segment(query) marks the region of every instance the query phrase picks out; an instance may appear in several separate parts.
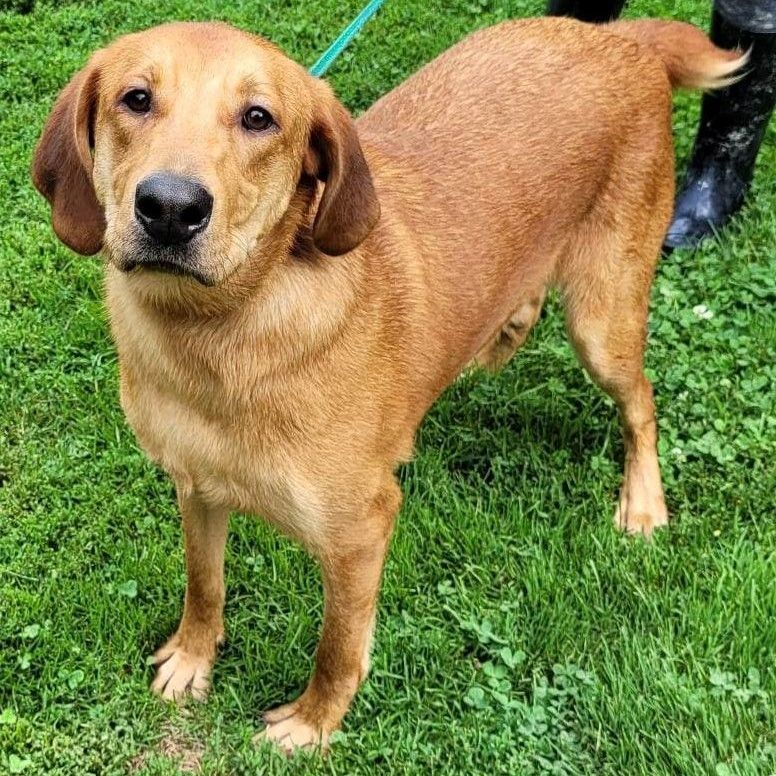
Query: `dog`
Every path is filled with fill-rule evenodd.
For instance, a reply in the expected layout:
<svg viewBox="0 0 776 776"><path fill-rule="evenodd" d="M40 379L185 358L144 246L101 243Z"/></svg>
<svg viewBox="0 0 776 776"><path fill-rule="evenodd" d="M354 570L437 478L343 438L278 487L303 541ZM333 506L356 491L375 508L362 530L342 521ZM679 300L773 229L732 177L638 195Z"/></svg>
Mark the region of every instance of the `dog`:
<svg viewBox="0 0 776 776"><path fill-rule="evenodd" d="M122 37L96 53L59 95L34 153L32 180L51 206L54 231L76 253L105 255L107 308L119 358L122 408L142 447L175 482L183 527L188 582L180 627L158 652L153 690L168 699L205 696L218 644L223 640L224 552L230 511L260 515L305 546L320 562L325 596L323 624L311 680L299 699L266 713L262 736L286 749L327 746L368 671L380 575L402 497L394 471L412 455L415 430L436 398L469 364L498 369L518 349L537 320L548 288L559 289L571 341L585 369L620 408L625 442L624 479L614 521L622 530L647 535L668 521L657 458L654 392L642 369L650 287L674 200L674 168L670 120L672 87L713 88L731 82L746 56L716 48L700 30L687 24L647 20L592 26L566 19L510 21L474 33L386 95L355 122L329 87L261 38L219 23L173 23Z"/></svg>

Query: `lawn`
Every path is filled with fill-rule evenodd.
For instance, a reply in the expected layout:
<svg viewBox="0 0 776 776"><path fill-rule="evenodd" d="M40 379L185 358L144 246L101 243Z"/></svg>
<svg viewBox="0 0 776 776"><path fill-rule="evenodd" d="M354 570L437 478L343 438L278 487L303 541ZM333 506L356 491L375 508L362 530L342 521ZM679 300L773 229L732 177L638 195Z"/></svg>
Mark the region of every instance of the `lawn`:
<svg viewBox="0 0 776 776"><path fill-rule="evenodd" d="M171 774L199 768L205 774L289 773L528 774L776 774L776 424L774 406L776 331L776 126L766 138L749 207L717 241L664 258L653 290L648 367L656 387L664 478L673 523L650 544L618 535L611 524L623 454L614 407L585 377L567 344L554 299L520 355L497 377L469 373L445 393L420 430L416 459L400 472L406 497L385 575L373 667L328 760L304 755L291 760L250 743L262 710L299 693L309 673L322 609L319 575L305 552L256 520L235 515L227 556L227 643L221 652L209 701L178 710L150 696L148 656L177 625L185 582L173 486L139 451L118 404L116 355L107 333L99 260L76 257L54 239L47 208L27 179L31 151L55 94L92 51L118 34L170 19L223 19L270 36L300 62L311 63L361 5L358 0L108 2L37 3L33 14L0 13L0 623L0 774ZM501 19L541 13L537 0L387 0L386 6L333 68L330 80L355 113L468 32ZM629 15L669 15L708 25L709 4L698 0L642 0L629 5ZM698 112L698 95L678 95L674 121L680 161L690 149Z"/></svg>

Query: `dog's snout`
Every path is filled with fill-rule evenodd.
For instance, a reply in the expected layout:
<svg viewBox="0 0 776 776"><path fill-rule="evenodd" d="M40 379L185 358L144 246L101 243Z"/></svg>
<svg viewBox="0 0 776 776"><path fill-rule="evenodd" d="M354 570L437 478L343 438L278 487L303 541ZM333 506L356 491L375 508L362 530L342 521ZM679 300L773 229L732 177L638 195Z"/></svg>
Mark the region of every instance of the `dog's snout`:
<svg viewBox="0 0 776 776"><path fill-rule="evenodd" d="M210 220L213 204L213 198L209 191L197 180L181 176L168 172L159 172L146 177L137 186L135 196L135 214L138 221L154 240L164 245L170 245L186 243L196 234L204 229Z"/></svg>

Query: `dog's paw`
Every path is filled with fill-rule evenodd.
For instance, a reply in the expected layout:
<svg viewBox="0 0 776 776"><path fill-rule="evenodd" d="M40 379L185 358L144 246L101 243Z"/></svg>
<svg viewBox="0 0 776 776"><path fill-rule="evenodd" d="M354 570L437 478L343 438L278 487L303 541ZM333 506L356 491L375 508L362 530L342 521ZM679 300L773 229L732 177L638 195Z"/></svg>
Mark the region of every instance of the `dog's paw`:
<svg viewBox="0 0 776 776"><path fill-rule="evenodd" d="M256 734L253 740L256 745L269 740L290 756L297 750L313 750L318 749L324 753L328 751L330 733L308 720L304 714L300 700L281 706L267 712L262 716L266 724L265 729Z"/></svg>
<svg viewBox="0 0 776 776"><path fill-rule="evenodd" d="M623 493L620 498L614 517L614 522L617 528L632 535L642 535L646 538L650 537L655 529L668 525L668 513L662 496L654 499L648 504L635 505L633 500L628 498L627 494Z"/></svg>
<svg viewBox="0 0 776 776"><path fill-rule="evenodd" d="M210 685L210 675L215 655L215 647L202 653L192 651L184 648L177 634L155 653L154 658L156 674L151 686L152 691L166 700L182 702L188 695L197 700L204 700Z"/></svg>

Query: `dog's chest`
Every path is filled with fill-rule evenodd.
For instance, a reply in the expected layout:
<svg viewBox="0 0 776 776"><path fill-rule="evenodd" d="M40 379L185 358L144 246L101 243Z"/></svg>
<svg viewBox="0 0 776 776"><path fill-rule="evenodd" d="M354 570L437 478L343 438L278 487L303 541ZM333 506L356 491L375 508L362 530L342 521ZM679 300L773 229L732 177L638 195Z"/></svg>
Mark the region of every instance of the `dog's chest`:
<svg viewBox="0 0 776 776"><path fill-rule="evenodd" d="M297 439L287 429L271 399L267 398L265 407L259 399L247 413L239 410L212 412L203 411L197 397L160 385L147 374L139 375L122 367L121 403L127 418L145 452L172 476L178 487L194 489L210 502L264 517L286 532L308 544L313 543L320 530L321 508L320 495L304 472L304 460L311 453L301 449ZM209 407L228 406L230 397L210 388Z"/></svg>

